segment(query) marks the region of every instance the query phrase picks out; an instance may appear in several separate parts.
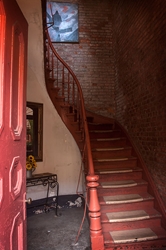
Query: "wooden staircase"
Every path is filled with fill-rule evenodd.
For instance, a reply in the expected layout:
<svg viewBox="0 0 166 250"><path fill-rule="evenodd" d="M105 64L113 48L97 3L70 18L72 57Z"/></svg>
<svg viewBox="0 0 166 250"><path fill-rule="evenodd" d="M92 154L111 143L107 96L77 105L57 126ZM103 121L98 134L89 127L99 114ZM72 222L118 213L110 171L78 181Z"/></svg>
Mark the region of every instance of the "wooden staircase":
<svg viewBox="0 0 166 250"><path fill-rule="evenodd" d="M137 153L129 138L126 133L119 124L101 124L102 120L98 123L92 122L88 124L94 165L96 175L99 175L99 179L98 194L100 206L102 229L104 237L104 241L105 249L166 249L166 224L164 208L162 206L162 201L158 195L144 163Z"/></svg>
<svg viewBox="0 0 166 250"><path fill-rule="evenodd" d="M46 87L51 100L57 111L76 141L82 154L84 162L84 168L87 182L88 198L89 196L88 204L90 223L90 233L92 250L110 250L145 249L162 250L166 249L166 220L165 209L159 195L146 167L139 153L126 132L117 121L97 115L85 110L83 97L81 87L76 77L73 72L57 53L50 40L47 30L44 23L44 38L45 44L44 48L45 58L45 73Z"/></svg>

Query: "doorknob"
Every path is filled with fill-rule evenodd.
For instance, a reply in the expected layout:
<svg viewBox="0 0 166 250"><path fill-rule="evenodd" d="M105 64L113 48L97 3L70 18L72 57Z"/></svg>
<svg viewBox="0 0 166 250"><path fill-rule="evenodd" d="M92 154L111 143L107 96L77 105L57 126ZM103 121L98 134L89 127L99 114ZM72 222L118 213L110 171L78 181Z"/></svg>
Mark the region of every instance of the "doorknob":
<svg viewBox="0 0 166 250"><path fill-rule="evenodd" d="M28 202L26 203L30 204L32 203L32 199L30 198L26 199L25 202Z"/></svg>

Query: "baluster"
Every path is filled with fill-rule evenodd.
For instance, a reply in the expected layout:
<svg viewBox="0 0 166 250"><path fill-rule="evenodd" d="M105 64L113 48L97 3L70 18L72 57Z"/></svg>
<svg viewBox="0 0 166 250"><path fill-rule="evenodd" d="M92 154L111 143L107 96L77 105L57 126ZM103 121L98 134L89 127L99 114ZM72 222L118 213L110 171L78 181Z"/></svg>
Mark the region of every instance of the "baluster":
<svg viewBox="0 0 166 250"><path fill-rule="evenodd" d="M48 43L47 51L47 55L48 59L47 57L48 63L48 71L50 68L50 47Z"/></svg>
<svg viewBox="0 0 166 250"><path fill-rule="evenodd" d="M67 82L68 88L68 98L67 96L68 100L68 103L70 103L70 75L68 70L68 84Z"/></svg>
<svg viewBox="0 0 166 250"><path fill-rule="evenodd" d="M52 52L51 56L51 60L52 58L51 63L51 68L49 69L52 69L52 79L54 79L54 56Z"/></svg>
<svg viewBox="0 0 166 250"><path fill-rule="evenodd" d="M75 106L75 85L74 78L71 79L73 79L72 86L73 86L72 91L72 104L73 110L74 112Z"/></svg>
<svg viewBox="0 0 166 250"><path fill-rule="evenodd" d="M62 96L64 96L64 66L63 64L62 71Z"/></svg>
<svg viewBox="0 0 166 250"><path fill-rule="evenodd" d="M59 69L58 62L58 58L57 61L57 74L56 81L57 85L56 83L57 87L59 87L59 82L58 73Z"/></svg>
<svg viewBox="0 0 166 250"><path fill-rule="evenodd" d="M77 92L77 98L76 103L77 117L77 122L79 122L80 106L80 101L78 91Z"/></svg>

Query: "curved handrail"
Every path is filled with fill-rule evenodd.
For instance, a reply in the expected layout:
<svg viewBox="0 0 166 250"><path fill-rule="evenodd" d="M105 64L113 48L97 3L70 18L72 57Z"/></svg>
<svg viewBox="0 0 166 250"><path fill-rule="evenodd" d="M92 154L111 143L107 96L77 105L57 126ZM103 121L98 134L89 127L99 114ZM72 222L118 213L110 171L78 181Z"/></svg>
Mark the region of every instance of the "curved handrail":
<svg viewBox="0 0 166 250"><path fill-rule="evenodd" d="M52 52L56 57L63 65L68 71L71 75L74 81L72 82L75 83L77 86L77 90L78 88L80 107L81 111L79 113L82 117L81 116L83 123L83 128L85 139L85 143L87 151L88 169L88 174L90 175L94 175L94 169L92 155L90 141L89 132L87 122L86 114L84 104L84 100L82 90L79 82L76 76L72 70L68 65L59 55L56 51L51 41L48 31L48 29L45 30L46 34L46 36L48 43L48 47L49 45L48 51L49 51L49 47L52 51ZM47 53L49 54L49 52ZM51 59L52 61L52 58ZM53 65L52 66L53 68Z"/></svg>

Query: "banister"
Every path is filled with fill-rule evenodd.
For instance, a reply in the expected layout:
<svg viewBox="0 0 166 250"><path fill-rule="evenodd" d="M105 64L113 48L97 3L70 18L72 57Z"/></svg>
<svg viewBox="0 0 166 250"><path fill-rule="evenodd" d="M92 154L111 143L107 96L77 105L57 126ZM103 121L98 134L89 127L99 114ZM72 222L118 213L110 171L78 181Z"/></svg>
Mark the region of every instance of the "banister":
<svg viewBox="0 0 166 250"><path fill-rule="evenodd" d="M91 244L92 250L104 250L104 243L101 225L101 220L100 205L98 200L97 189L99 176L95 175L92 154L90 140L89 132L86 115L82 90L81 86L76 76L72 70L68 65L59 55L55 49L53 45L49 36L48 30L46 27L45 32L46 37L45 39L47 50L46 51L47 57L48 67L49 73L51 70L51 78L57 82L57 88L59 88L59 72L61 69L61 81L62 91L61 95L65 98L65 86L68 91L66 98L68 103L72 102L73 108L73 113L75 108L77 109L76 118L78 122L80 122L79 126L83 132L84 146L86 150L88 173L86 178L89 195L89 208L90 226ZM67 82L66 87L65 85L65 73L67 69ZM54 67L56 67L56 75L54 75ZM64 66L60 69L59 62ZM54 58L55 56L57 59L57 63L55 63ZM74 79L70 83L70 78ZM70 88L70 84L73 86ZM70 94L72 95L70 98ZM83 154L86 152L82 152ZM75 86L76 83L76 88ZM77 94L77 99L76 97Z"/></svg>
<svg viewBox="0 0 166 250"><path fill-rule="evenodd" d="M90 141L89 132L87 123L86 114L84 106L84 100L82 90L78 80L71 68L68 65L59 55L56 51L50 39L47 28L46 30L46 33L49 45L53 52L53 53L58 59L68 70L72 76L76 84L79 91L79 95L80 99L82 113L84 126L85 136L86 140L87 152L88 157L89 173L90 175L94 175L94 169L92 157Z"/></svg>

